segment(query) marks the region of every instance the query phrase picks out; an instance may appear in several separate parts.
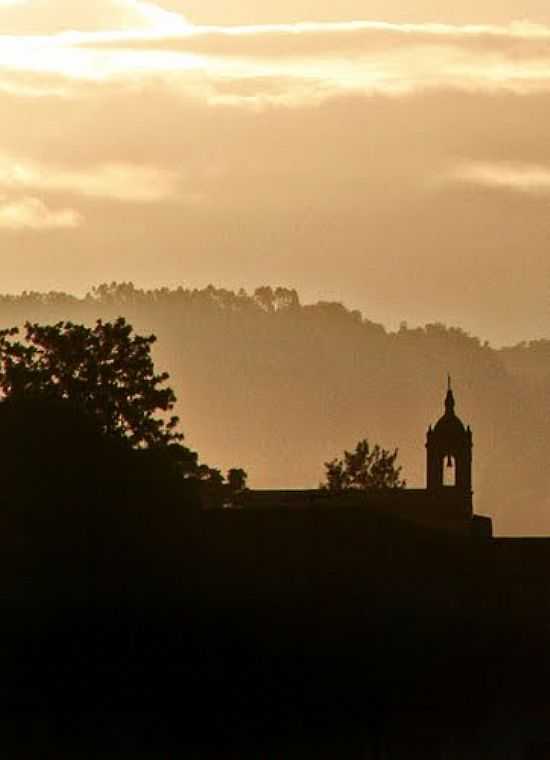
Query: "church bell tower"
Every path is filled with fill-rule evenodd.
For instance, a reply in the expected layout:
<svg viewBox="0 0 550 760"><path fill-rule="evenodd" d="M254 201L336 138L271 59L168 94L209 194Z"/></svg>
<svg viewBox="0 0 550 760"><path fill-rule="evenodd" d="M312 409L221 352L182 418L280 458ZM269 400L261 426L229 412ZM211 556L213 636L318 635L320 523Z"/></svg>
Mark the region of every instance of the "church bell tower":
<svg viewBox="0 0 550 760"><path fill-rule="evenodd" d="M427 491L436 492L465 500L465 505L471 512L472 506L472 433L470 427L466 428L455 412L455 402L450 376L445 403L445 413L434 426L428 429L426 446L427 452ZM445 478L448 470L453 477Z"/></svg>

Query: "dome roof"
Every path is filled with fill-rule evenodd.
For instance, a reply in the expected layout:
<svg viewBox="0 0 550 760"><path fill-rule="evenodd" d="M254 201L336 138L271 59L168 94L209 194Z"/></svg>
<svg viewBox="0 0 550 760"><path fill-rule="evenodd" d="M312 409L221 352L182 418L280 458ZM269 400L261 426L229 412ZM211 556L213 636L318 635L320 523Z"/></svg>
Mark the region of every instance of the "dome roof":
<svg viewBox="0 0 550 760"><path fill-rule="evenodd" d="M457 434L464 434L466 431L465 427L461 420L453 413L451 416L446 414L440 418L434 427L434 432L447 435Z"/></svg>
<svg viewBox="0 0 550 760"><path fill-rule="evenodd" d="M466 429L463 423L455 413L455 402L453 393L450 384L445 401L445 413L434 426L433 432L446 437L462 436L466 433Z"/></svg>

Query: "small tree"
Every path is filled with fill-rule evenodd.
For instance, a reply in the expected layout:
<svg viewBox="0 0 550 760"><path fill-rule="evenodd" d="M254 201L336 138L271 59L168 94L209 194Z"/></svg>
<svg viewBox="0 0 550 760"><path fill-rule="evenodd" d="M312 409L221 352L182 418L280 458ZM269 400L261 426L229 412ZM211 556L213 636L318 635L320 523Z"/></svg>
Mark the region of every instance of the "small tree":
<svg viewBox="0 0 550 760"><path fill-rule="evenodd" d="M227 474L227 481L229 493L233 495L240 493L246 489L247 480L248 476L245 470L241 468L231 468Z"/></svg>
<svg viewBox="0 0 550 760"><path fill-rule="evenodd" d="M371 449L368 439L362 439L357 444L354 452L344 451L344 459L336 458L329 462L325 463L326 481L320 487L335 493L346 490L358 490L396 488L404 488L407 484L400 476L402 467L396 465L398 448L392 452L381 447L377 444Z"/></svg>

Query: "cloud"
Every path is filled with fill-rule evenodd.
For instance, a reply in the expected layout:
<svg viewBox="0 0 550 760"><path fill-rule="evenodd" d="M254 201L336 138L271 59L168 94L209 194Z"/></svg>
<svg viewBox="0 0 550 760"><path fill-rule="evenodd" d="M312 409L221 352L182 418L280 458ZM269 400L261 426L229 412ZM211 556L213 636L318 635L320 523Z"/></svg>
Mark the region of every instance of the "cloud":
<svg viewBox="0 0 550 760"><path fill-rule="evenodd" d="M87 69L129 75L137 66L142 73L186 74L173 79L179 88L194 88L194 77L201 73L207 86L202 92L209 92L218 85L233 80L255 79L269 84L269 80L288 81L288 90L280 102L295 102L307 95L307 82L313 99L330 97L335 91L356 91L365 93L408 94L421 90L447 87L465 90L507 90L521 94L550 88L550 27L525 23L514 23L507 26L485 25L454 26L447 24L395 24L367 21L342 23L307 23L238 27L188 27L173 35L168 33L104 35L74 39L72 51L66 51L67 56L88 55L97 62ZM259 104L269 104L275 100L267 91L265 98L259 92ZM242 104L252 102L248 96Z"/></svg>
<svg viewBox="0 0 550 760"><path fill-rule="evenodd" d="M550 166L520 163L513 163L469 162L456 167L451 173L451 178L459 182L470 183L487 187L502 188L527 193L550 193Z"/></svg>
<svg viewBox="0 0 550 760"><path fill-rule="evenodd" d="M66 229L78 227L83 221L81 215L75 210L68 208L52 210L41 199L31 196L26 196L16 200L8 201L0 200L0 228L15 230L43 230Z"/></svg>
<svg viewBox="0 0 550 760"><path fill-rule="evenodd" d="M168 12L158 8L161 16L148 27L128 27L108 31L93 29L47 35L18 37L5 35L0 39L0 90L17 93L22 97L39 97L41 87L48 88L48 80L57 77L71 83L86 82L125 82L132 85L154 79L178 93L186 93L211 104L230 104L263 108L275 104L296 106L309 100L313 105L342 92L403 96L430 89L495 92L506 91L523 94L550 90L550 26L519 23L507 25L392 24L383 22L309 23L239 27L192 27L178 16L173 24L162 15ZM135 0L118 0L134 9L142 6ZM70 95L70 90L57 83L58 95ZM21 74L34 75L35 83L21 80Z"/></svg>
<svg viewBox="0 0 550 760"><path fill-rule="evenodd" d="M550 27L524 22L514 22L507 25L466 25L460 26L440 23L400 24L375 21L354 21L350 22L319 22L221 27L217 26L189 26L176 35L128 36L126 40L107 39L104 44L138 49L186 51L212 55L269 58L349 54L366 55L398 47L433 45L451 45L474 50L524 51L528 54L548 53L547 45L550 41Z"/></svg>
<svg viewBox="0 0 550 760"><path fill-rule="evenodd" d="M64 77L50 77L37 75L33 72L20 72L16 70L7 71L5 68L0 76L0 93L15 96L21 98L65 98L74 93L74 87L72 91Z"/></svg>
<svg viewBox="0 0 550 760"><path fill-rule="evenodd" d="M154 30L175 33L186 26L186 21L181 14L167 11L155 3L143 0L59 0L0 0L0 16L3 35L48 35L70 30L77 30L89 32L107 30Z"/></svg>
<svg viewBox="0 0 550 760"><path fill-rule="evenodd" d="M512 19L527 19L541 23L550 23L550 8L546 0L523 0L520 5L516 0L462 0L458 2L435 0L416 0L410 3L399 0L282 0L263 2L255 0L179 0L156 0L165 7L182 11L197 24L217 24L232 25L284 23L306 21L349 21L362 18L379 19L395 22L422 22L438 20L456 24L480 23L489 24L507 23Z"/></svg>
<svg viewBox="0 0 550 760"><path fill-rule="evenodd" d="M176 195L178 179L176 173L148 166L142 166L120 163L106 163L91 168L67 169L30 161L11 156L2 156L0 160L0 188L15 190L25 190L30 189L54 192L68 192L79 195L128 202L148 203L161 201Z"/></svg>

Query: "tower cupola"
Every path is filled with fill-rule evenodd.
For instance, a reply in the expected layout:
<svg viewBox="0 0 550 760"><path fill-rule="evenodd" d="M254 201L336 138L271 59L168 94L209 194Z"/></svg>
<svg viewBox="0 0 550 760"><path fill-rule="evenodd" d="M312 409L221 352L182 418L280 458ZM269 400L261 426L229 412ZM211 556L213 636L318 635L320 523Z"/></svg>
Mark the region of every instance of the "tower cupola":
<svg viewBox="0 0 550 760"><path fill-rule="evenodd" d="M472 434L470 427L466 428L455 412L455 400L449 375L447 394L445 400L445 412L435 425L428 430L426 447L427 451L427 490L432 491L448 488L453 488L456 495L463 495L471 506L472 486ZM454 481L447 486L444 475L445 468L454 468Z"/></svg>

